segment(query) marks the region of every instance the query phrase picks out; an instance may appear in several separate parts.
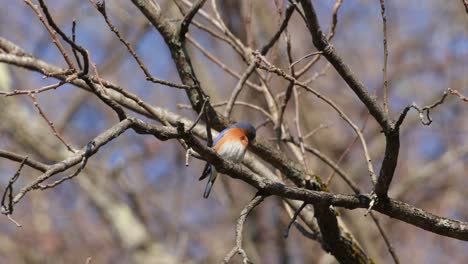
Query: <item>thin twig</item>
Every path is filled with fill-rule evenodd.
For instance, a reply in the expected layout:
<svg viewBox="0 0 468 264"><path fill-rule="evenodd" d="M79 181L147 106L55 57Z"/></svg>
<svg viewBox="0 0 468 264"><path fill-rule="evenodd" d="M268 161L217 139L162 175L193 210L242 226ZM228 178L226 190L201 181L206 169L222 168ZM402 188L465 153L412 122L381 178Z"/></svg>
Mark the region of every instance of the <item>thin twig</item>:
<svg viewBox="0 0 468 264"><path fill-rule="evenodd" d="M205 108L209 100L209 97L205 97L203 101L202 107L196 119L193 123L191 127L188 130L189 133L191 133L194 128L198 123L200 121L201 117L205 112Z"/></svg>
<svg viewBox="0 0 468 264"><path fill-rule="evenodd" d="M14 210L13 204L13 184L16 182L20 175L22 169L26 163L29 156L25 156L17 170L13 176L9 181L5 190L3 193L1 201L1 213L7 215L7 216L12 214ZM8 218L13 222L18 223L12 219ZM16 224L20 226L22 225Z"/></svg>
<svg viewBox="0 0 468 264"><path fill-rule="evenodd" d="M254 48L254 41L252 29L252 22L253 4L253 0L246 0L247 4L245 22L245 27L247 43L247 46Z"/></svg>
<svg viewBox="0 0 468 264"><path fill-rule="evenodd" d="M73 173L54 182L46 185L43 185L39 184L33 188L43 190L56 187L57 186L64 182L77 176L85 167L87 163L88 159L91 155L94 147L95 147L95 143L96 142L92 141L87 144L86 149L82 156L82 160L80 165L77 170Z"/></svg>
<svg viewBox="0 0 468 264"><path fill-rule="evenodd" d="M242 235L243 229L244 224L249 213L264 200L264 196L257 194L243 209L237 222L236 231L236 244L228 254L224 257L223 263L229 263L232 257L237 253L242 256L242 261L244 264L251 263L245 251L242 247L242 243L243 239Z"/></svg>
<svg viewBox="0 0 468 264"><path fill-rule="evenodd" d="M298 136L301 153L301 156L302 162L306 171L310 173L309 168L307 162L306 154L304 146L304 142L300 121L301 121L300 116L300 101L297 88L294 84L294 81L289 82L292 83L295 106L295 116L294 121L296 125L297 134ZM291 45L290 41L289 32L284 32L287 37L287 53L288 61L292 66L293 62L293 61L291 49ZM297 78L294 67L289 67L291 76L294 78Z"/></svg>
<svg viewBox="0 0 468 264"><path fill-rule="evenodd" d="M383 43L384 55L383 76L383 103L384 111L388 116L389 110L389 105L388 90L387 69L388 56L387 37L387 20L385 12L385 0L380 0L381 13L383 24Z"/></svg>
<svg viewBox="0 0 468 264"><path fill-rule="evenodd" d="M192 20L192 24L201 30L205 31L206 32L210 35L217 39L218 39L224 42L229 43L229 40L224 36L219 33L216 32L207 26L204 25L200 23L195 20ZM186 36L188 36L187 34Z"/></svg>
<svg viewBox="0 0 468 264"><path fill-rule="evenodd" d="M306 151L316 156L317 157L335 171L345 182L354 192L356 194L362 193L361 192L358 186L346 172L339 167L337 163L336 163L330 158L317 149L305 144L304 147ZM296 139L291 138L287 139L284 139L284 141L294 143L292 144L299 145L299 144Z"/></svg>
<svg viewBox="0 0 468 264"><path fill-rule="evenodd" d="M32 90L15 90L10 92L0 91L0 94L2 94L5 96L25 95L32 94L36 94L44 92L49 90L56 89L64 84L68 82L70 82L77 78L77 74L74 74L69 76L73 78L67 78L67 80L61 81L57 83L49 85L44 86L38 89Z"/></svg>
<svg viewBox="0 0 468 264"><path fill-rule="evenodd" d="M363 135L360 130L342 110L330 99L322 94L299 81L282 70L273 65L257 52L254 52L254 55L259 58L266 66L262 65L262 63L258 63L258 67L265 70L270 71L284 78L289 81L293 81L295 85L299 86L310 92L326 103L336 111L345 122L349 124L354 131L359 137L362 146L364 151L364 155L366 159L367 168L370 174L371 180L374 185L377 181L377 177L374 170L368 149L367 144Z"/></svg>
<svg viewBox="0 0 468 264"><path fill-rule="evenodd" d="M230 75L238 79L242 78L241 77L241 74L240 74L221 62L219 59L209 52L204 48L193 38L189 35L186 36L187 40L203 53L202 54L210 60L217 65L223 70ZM253 89L260 91L262 88L258 85L253 83L248 80L244 83Z"/></svg>
<svg viewBox="0 0 468 264"><path fill-rule="evenodd" d="M51 25L49 25L40 11L38 5L34 4L29 0L24 0L25 3L34 11L41 22L47 30L49 33L51 37L53 42L57 47L62 55L65 61L71 70L75 71L76 70L74 65L70 57L57 37L57 31L52 28Z"/></svg>
<svg viewBox="0 0 468 264"><path fill-rule="evenodd" d="M76 49L72 49L73 54L80 70L83 70L83 67L81 61L79 57ZM76 43L76 21L77 20L73 19L72 24L72 41Z"/></svg>
<svg viewBox="0 0 468 264"><path fill-rule="evenodd" d="M228 28L221 17L219 10L218 11L216 0L211 0L211 3L214 14L216 19L210 18L211 19L207 19L212 22L227 36L230 41L230 43L233 47L235 49L239 51L241 55L245 57L245 53L246 47L242 44L241 40L234 35Z"/></svg>
<svg viewBox="0 0 468 264"><path fill-rule="evenodd" d="M290 69L303 60L312 56L318 55L324 53L321 51L315 51L317 52L313 52L305 55L300 58L289 65L289 67Z"/></svg>
<svg viewBox="0 0 468 264"><path fill-rule="evenodd" d="M311 77L303 81L303 82L305 85L309 85L312 82L316 81L319 77L327 75L326 74L326 73L331 66L330 62L329 64L328 62L319 72L315 72Z"/></svg>
<svg viewBox="0 0 468 264"><path fill-rule="evenodd" d="M393 246L392 245L385 231L381 225L378 219L373 213L374 212L370 212L370 214L382 237L389 251L389 252L393 259L395 264L399 264L400 262L398 257Z"/></svg>
<svg viewBox="0 0 468 264"><path fill-rule="evenodd" d="M327 38L329 42L333 37L334 37L338 20L338 12L343 2L343 0L336 0L336 1L333 8L332 19L329 35L328 33Z"/></svg>
<svg viewBox="0 0 468 264"><path fill-rule="evenodd" d="M146 80L156 83L176 88L184 89L188 89L191 87L183 84L178 84L163 80L153 77L144 63L133 48L130 43L126 40L112 23L107 15L105 5L105 1L101 1L94 5L97 10L101 13L105 21L110 29L125 46L129 52L136 61L140 68L146 76Z"/></svg>
<svg viewBox="0 0 468 264"><path fill-rule="evenodd" d="M330 127L332 125L330 124L320 124L320 125L312 130L303 137L303 140L305 140L310 137L314 135L318 132L323 129L326 129Z"/></svg>
<svg viewBox="0 0 468 264"><path fill-rule="evenodd" d="M297 218L301 212L307 205L306 201L305 203L304 201L301 206L296 210L285 230L283 236L285 237L283 238L288 238L289 232L291 227L293 223L295 223Z"/></svg>
<svg viewBox="0 0 468 264"><path fill-rule="evenodd" d="M17 227L22 227L22 225L14 219L12 218L11 214L7 214L7 216L8 220L15 224Z"/></svg>
<svg viewBox="0 0 468 264"><path fill-rule="evenodd" d="M89 66L87 57L89 57L89 56L86 50L81 46L77 44L64 33L58 26L55 22L50 13L47 6L44 1L45 0L38 0L41 8L47 20L48 25L60 35L62 39L70 45L72 49L76 49L81 55L84 63L82 73L81 71L80 75L84 75L88 74ZM73 67L69 67L71 68L76 70L74 66ZM30 0L26 0L24 1L28 1Z"/></svg>
<svg viewBox="0 0 468 264"><path fill-rule="evenodd" d="M285 13L285 17L280 25L278 29L268 42L259 50L262 55L266 55L267 53L274 45L277 41L281 35L282 32L286 29L290 19L295 9L294 6L288 6Z"/></svg>
<svg viewBox="0 0 468 264"><path fill-rule="evenodd" d="M32 100L34 105L43 119L47 122L48 125L51 129L55 137L57 137L66 147L70 152L75 153L76 151L67 143L56 129L52 121L50 121L40 106L34 94L33 93L29 93L31 94L27 94L30 96Z"/></svg>
<svg viewBox="0 0 468 264"><path fill-rule="evenodd" d="M292 94L294 87L294 82L290 81L287 86L284 99L281 106L279 115L278 116L278 120L275 126L275 132L277 143L278 144L282 137L282 127L285 111L288 103L292 95ZM285 33L286 48L288 59L290 63L292 61L291 42L291 38L289 33L286 28ZM295 73L294 68L290 66L290 72L294 74L293 75L295 78ZM296 97L298 93L299 92L295 90Z"/></svg>
<svg viewBox="0 0 468 264"><path fill-rule="evenodd" d="M212 31L207 31L207 33L211 34L217 38L225 42L233 48L239 55L245 59L244 56L244 48L241 42L239 41L233 41L230 34L225 25L223 27L221 20L221 23L207 13L203 10L199 10L198 14L205 18L205 19L213 25L225 35L227 36L225 37L219 36L215 36ZM190 1L186 0L182 0L182 2L186 5L190 7L193 5ZM214 11L217 12L216 8ZM204 28L200 28L203 29L204 31ZM225 31L227 30L228 32ZM238 45L240 44L241 46Z"/></svg>
<svg viewBox="0 0 468 264"><path fill-rule="evenodd" d="M419 113L419 117L421 121L422 124L428 126L432 123L432 120L430 116L430 111L439 105L442 104L448 95L447 91L444 91L443 95L442 96L439 100L432 104L421 108L415 103L414 102L403 109L396 123L395 122L395 127L396 129L400 127L410 109L412 108L418 111ZM447 90L450 92L451 88Z"/></svg>
<svg viewBox="0 0 468 264"><path fill-rule="evenodd" d="M338 21L338 12L343 2L343 0L336 0L336 1L333 8L332 19L329 34L328 32L327 39L329 43L332 40L335 35L336 30ZM316 56L305 66L297 72L297 76L298 78L302 76L305 73L314 65L318 62L321 57L320 54L316 54ZM309 81L305 81L306 84Z"/></svg>
<svg viewBox="0 0 468 264"><path fill-rule="evenodd" d="M233 107L244 85L244 84L250 76L254 71L256 67L257 63L256 59L255 61L254 61L250 64L242 75L235 87L228 101L224 114L225 117L229 118L232 112Z"/></svg>
<svg viewBox="0 0 468 264"><path fill-rule="evenodd" d="M459 91L449 88L448 87L448 92L453 95L458 96L462 101L467 102L468 102L468 98L462 95Z"/></svg>
<svg viewBox="0 0 468 264"><path fill-rule="evenodd" d="M340 156L336 163L337 167L340 164L343 159L347 156L350 151L352 147L359 138L358 136L355 136L351 143L350 143ZM365 127L366 129L367 121L369 120L370 114L367 112L366 116L365 116L363 124L361 130L361 132L364 132ZM332 170L326 181L325 181L327 185L329 185L335 174L336 170Z"/></svg>

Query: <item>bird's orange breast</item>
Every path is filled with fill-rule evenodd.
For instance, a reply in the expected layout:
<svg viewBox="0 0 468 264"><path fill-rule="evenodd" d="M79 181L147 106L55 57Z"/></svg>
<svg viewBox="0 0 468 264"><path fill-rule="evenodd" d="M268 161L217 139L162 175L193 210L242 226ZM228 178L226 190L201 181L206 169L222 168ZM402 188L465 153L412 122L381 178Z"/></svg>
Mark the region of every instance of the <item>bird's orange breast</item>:
<svg viewBox="0 0 468 264"><path fill-rule="evenodd" d="M245 130L240 128L232 128L220 139L214 147L214 149L217 153L219 151L221 146L225 143L232 140L236 140L241 142L244 147L247 147L248 143L248 141L247 134Z"/></svg>

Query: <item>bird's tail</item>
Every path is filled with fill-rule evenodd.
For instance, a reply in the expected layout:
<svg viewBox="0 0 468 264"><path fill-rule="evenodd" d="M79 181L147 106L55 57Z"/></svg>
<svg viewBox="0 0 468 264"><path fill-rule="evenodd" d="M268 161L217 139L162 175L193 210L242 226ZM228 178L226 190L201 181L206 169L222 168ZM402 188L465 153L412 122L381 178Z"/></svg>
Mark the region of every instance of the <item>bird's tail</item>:
<svg viewBox="0 0 468 264"><path fill-rule="evenodd" d="M217 177L217 173L218 174L216 170L211 164L207 163L199 180L202 180L209 176L208 182L207 182L203 196L204 198L208 198L209 195L213 185Z"/></svg>

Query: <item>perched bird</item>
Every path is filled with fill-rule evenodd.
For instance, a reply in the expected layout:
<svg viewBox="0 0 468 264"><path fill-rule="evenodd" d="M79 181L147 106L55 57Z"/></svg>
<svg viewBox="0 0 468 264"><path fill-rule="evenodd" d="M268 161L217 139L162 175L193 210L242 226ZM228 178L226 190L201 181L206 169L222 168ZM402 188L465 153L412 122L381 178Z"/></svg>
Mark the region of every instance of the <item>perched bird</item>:
<svg viewBox="0 0 468 264"><path fill-rule="evenodd" d="M217 136L212 145L212 147L218 154L224 158L234 162L238 162L242 161L247 149L248 144L254 140L256 136L256 130L250 123L244 122L239 122L225 129ZM209 177L203 196L204 198L208 198L209 195L214 182L218 174L216 170L211 164L207 163L199 180L204 180L208 175Z"/></svg>

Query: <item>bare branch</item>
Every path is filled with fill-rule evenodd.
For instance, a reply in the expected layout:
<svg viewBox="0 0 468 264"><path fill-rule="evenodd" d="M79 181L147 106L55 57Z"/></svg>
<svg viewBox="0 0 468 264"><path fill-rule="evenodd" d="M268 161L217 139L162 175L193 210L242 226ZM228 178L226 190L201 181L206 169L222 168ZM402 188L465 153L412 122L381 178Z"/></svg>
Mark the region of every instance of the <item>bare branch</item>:
<svg viewBox="0 0 468 264"><path fill-rule="evenodd" d="M399 264L400 262L398 257L393 246L392 245L385 231L381 225L377 217L371 212L370 213L370 214L380 233L383 238L391 256L392 256L393 259L395 264Z"/></svg>
<svg viewBox="0 0 468 264"><path fill-rule="evenodd" d="M137 54L129 42L126 40L112 23L107 15L105 4L105 1L101 1L94 5L97 10L101 13L106 23L111 30L124 45L135 60L145 75L147 80L156 83L176 88L187 89L191 88L190 86L178 84L163 80L153 77L147 68L142 60Z"/></svg>
<svg viewBox="0 0 468 264"><path fill-rule="evenodd" d="M289 234L289 231L293 223L295 223L297 218L301 212L307 205L308 204L304 202L295 212L286 228L284 232L284 237L287 238Z"/></svg>
<svg viewBox="0 0 468 264"><path fill-rule="evenodd" d="M21 161L20 165L17 170L13 176L9 181L8 184L3 193L1 201L1 213L6 215L10 215L12 214L14 209L13 204L13 185L19 177L22 169L26 162L28 158L27 156ZM13 219L9 219L13 222L16 223ZM18 224L17 224L17 226L22 226Z"/></svg>
<svg viewBox="0 0 468 264"><path fill-rule="evenodd" d="M431 124L432 120L430 116L430 111L439 105L442 104L448 95L447 91L444 91L444 92L442 96L439 100L432 104L421 108L415 103L414 102L406 107L404 108L397 121L395 125L395 128L399 128L403 122L408 112L411 108L413 108L419 112L419 117L421 121L422 124L427 126Z"/></svg>
<svg viewBox="0 0 468 264"><path fill-rule="evenodd" d="M244 84L250 76L254 71L257 66L257 61L255 61L250 64L242 75L235 87L228 101L224 114L225 117L229 118L232 112L233 107L242 89Z"/></svg>
<svg viewBox="0 0 468 264"><path fill-rule="evenodd" d="M242 262L245 264L252 263L248 258L246 253L242 246L243 238L242 236L243 228L245 222L249 213L264 200L265 197L257 194L243 209L237 222L236 229L236 244L230 252L224 257L223 263L229 263L232 257L237 253L242 256Z"/></svg>
<svg viewBox="0 0 468 264"><path fill-rule="evenodd" d="M191 8L187 13L184 18L180 26L179 33L179 38L182 40L180 41L184 41L185 37L186 32L187 33L192 20L199 10L200 9L201 9L206 0L199 0L193 4Z"/></svg>
<svg viewBox="0 0 468 264"><path fill-rule="evenodd" d="M462 95L459 91L449 88L448 87L448 92L453 95L458 96L462 101L467 102L468 102L468 98Z"/></svg>
<svg viewBox="0 0 468 264"><path fill-rule="evenodd" d="M383 102L384 111L388 116L389 110L389 105L388 90L387 69L388 54L387 39L387 20L385 12L385 0L380 0L381 13L383 24L382 28L383 34L383 45L384 55L383 76Z"/></svg>
<svg viewBox="0 0 468 264"><path fill-rule="evenodd" d="M49 120L40 106L36 99L35 95L31 93L31 94L28 95L30 96L32 100L34 105L38 111L41 116L46 122L51 129L55 137L57 137L66 147L70 152L74 153L76 152L74 148L73 148L67 143L56 129L52 121Z"/></svg>
<svg viewBox="0 0 468 264"><path fill-rule="evenodd" d="M377 183L377 178L373 168L372 162L368 151L367 144L362 133L358 127L351 120L334 102L327 97L322 94L299 81L293 77L287 74L282 70L278 68L270 63L262 56L258 52L254 52L255 55L260 58L261 62L267 65L265 66L260 63L258 67L265 70L270 71L288 80L310 92L326 103L334 109L346 123L348 123L350 126L359 137L361 144L363 148L369 173L373 184Z"/></svg>
<svg viewBox="0 0 468 264"><path fill-rule="evenodd" d="M320 51L322 51L327 60L332 64L351 89L355 92L358 97L366 106L369 110L371 114L380 125L384 131L390 131L392 126L387 116L377 103L376 100L371 97L368 91L361 81L356 78L354 74L337 53L323 34L319 24L316 12L310 0L300 0L301 4L304 10L305 15L308 28L312 36L314 46Z"/></svg>
<svg viewBox="0 0 468 264"><path fill-rule="evenodd" d="M49 169L49 165L47 165L38 161L32 159L26 156L20 155L9 151L3 150L0 149L0 157L1 157L17 162L23 162L30 167L40 171L43 172L47 171Z"/></svg>

